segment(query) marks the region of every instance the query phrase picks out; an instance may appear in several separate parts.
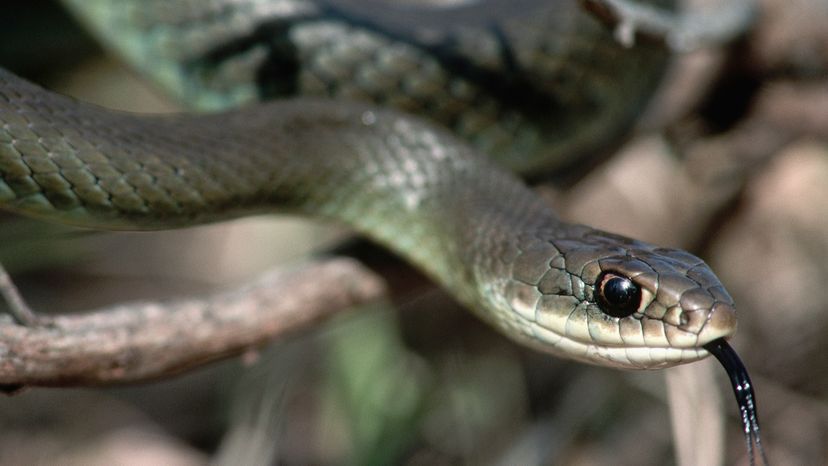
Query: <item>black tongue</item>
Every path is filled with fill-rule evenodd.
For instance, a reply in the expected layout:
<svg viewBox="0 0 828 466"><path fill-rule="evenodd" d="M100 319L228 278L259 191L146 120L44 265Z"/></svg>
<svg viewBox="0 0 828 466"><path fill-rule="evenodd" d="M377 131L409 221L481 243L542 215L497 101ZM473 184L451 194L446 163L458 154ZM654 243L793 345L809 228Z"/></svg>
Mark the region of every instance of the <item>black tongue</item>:
<svg viewBox="0 0 828 466"><path fill-rule="evenodd" d="M755 466L754 444L764 465L769 464L761 442L756 402L753 386L746 368L735 351L724 339L720 338L704 345L705 349L713 355L723 366L731 382L740 411L746 441L750 464Z"/></svg>

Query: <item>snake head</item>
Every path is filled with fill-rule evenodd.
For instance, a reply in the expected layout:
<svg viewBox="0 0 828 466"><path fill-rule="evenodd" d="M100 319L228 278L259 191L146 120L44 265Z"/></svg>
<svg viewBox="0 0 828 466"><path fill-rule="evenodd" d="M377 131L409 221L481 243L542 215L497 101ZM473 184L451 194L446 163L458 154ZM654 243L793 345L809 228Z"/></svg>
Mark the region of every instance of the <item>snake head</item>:
<svg viewBox="0 0 828 466"><path fill-rule="evenodd" d="M523 250L513 269L513 276L520 284L507 288L511 307L525 319L531 314L531 322L523 331L540 349L556 353L577 354L576 359L600 365L628 368L653 369L699 360L709 355L703 345L735 333L736 321L733 301L718 279L701 259L682 250L657 247L616 235L589 229L566 238L544 240L547 269L534 280L526 280L525 272L533 247ZM527 304L533 311L527 312Z"/></svg>
<svg viewBox="0 0 828 466"><path fill-rule="evenodd" d="M610 320L617 319L617 331L610 340L620 339L625 345L642 346L639 350L627 349L624 353L633 361L635 353L642 356L641 363L655 363L661 348L665 348L665 358L671 357L674 349L682 352L682 362L693 359L693 354L709 342L733 334L736 328L735 310L732 299L717 278L702 260L682 250L662 248L650 249L631 248L622 255L615 255L597 260L596 266L582 269L582 277L586 283L592 283L592 298L587 300Z"/></svg>

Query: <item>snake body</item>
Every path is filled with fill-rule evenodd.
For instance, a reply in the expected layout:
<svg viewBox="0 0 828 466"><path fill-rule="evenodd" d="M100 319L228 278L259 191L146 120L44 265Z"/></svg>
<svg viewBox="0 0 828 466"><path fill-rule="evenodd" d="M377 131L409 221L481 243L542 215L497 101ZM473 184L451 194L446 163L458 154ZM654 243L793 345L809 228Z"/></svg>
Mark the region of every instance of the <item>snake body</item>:
<svg viewBox="0 0 828 466"><path fill-rule="evenodd" d="M703 261L687 252L659 247L560 220L547 204L519 179L446 130L411 115L366 104L302 97L216 113L157 116L121 113L85 104L49 92L0 70L0 204L4 209L79 225L113 229L157 229L216 221L252 213L276 211L308 215L340 222L390 248L417 265L474 312L514 340L548 352L591 363L630 368L657 368L707 357L704 345L735 332L735 313L731 298ZM608 122L585 130L578 124L601 112L567 115L553 106L547 119L531 120L508 104L473 101L516 123L509 137L554 126L556 121L578 128L572 134L560 130L547 140L537 135L527 139L530 150L596 147L579 143L588 134L603 142L630 122L616 121L619 102L637 102L642 98L623 85L610 86L599 77L588 83L586 94L575 93L567 103L563 93L550 92L550 101L576 112L586 96L596 104L607 97ZM268 14L280 18L307 17L324 9L308 2L249 2L205 1L213 10L192 10L186 19L157 12L171 23L191 24L193 16L225 15L232 4L265 11L267 5L293 6L300 9ZM231 85L223 94L216 80L222 66L194 81L193 90L207 107L261 98ZM167 60L159 59L160 79L185 94L184 76L199 75L192 59L173 48ZM88 6L85 18L118 18L99 1L68 3ZM621 314L608 309L607 289L619 287L628 299ZM155 46L134 44L125 51L127 57L152 54ZM200 56L221 56L211 44L200 49ZM139 18L126 15L131 24L142 24L137 10L129 10ZM575 3L558 15L574 15ZM343 89L327 87L325 92L339 94ZM562 79L552 66L549 77ZM484 137L478 139L478 147L487 147ZM249 49L240 45L232 49L241 53ZM120 2L145 6L153 2ZM242 82L250 81L241 67ZM519 169L533 164L518 161Z"/></svg>
<svg viewBox="0 0 828 466"><path fill-rule="evenodd" d="M657 83L669 58L665 48L645 41L627 49L614 40L609 30L568 0L478 0L447 8L416 6L413 1L351 0L215 0L200 2L156 0L65 0L78 17L121 57L183 101L201 110L221 110L264 100L301 95L365 101L425 116L449 129L498 162L525 175L580 171L626 134Z"/></svg>

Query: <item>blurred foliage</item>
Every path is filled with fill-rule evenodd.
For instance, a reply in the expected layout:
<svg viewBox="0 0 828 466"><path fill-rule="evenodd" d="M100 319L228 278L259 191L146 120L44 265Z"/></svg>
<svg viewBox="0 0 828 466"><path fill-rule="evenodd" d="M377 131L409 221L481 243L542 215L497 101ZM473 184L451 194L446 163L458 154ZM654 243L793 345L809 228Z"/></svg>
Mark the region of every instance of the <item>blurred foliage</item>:
<svg viewBox="0 0 828 466"><path fill-rule="evenodd" d="M0 15L0 64L20 75L31 78L36 78L72 67L76 63L92 54L99 53L101 48L63 9L59 3L53 0L29 0L25 1L3 1L4 14Z"/></svg>
<svg viewBox="0 0 828 466"><path fill-rule="evenodd" d="M330 334L326 354L328 366L329 409L340 410L348 422L351 444L350 463L363 465L381 465L397 462L403 452L412 446L423 415L425 398L434 381L422 359L404 347L392 309L380 304L383 309L358 309L360 315L349 319ZM330 413L323 413L318 422L324 422Z"/></svg>

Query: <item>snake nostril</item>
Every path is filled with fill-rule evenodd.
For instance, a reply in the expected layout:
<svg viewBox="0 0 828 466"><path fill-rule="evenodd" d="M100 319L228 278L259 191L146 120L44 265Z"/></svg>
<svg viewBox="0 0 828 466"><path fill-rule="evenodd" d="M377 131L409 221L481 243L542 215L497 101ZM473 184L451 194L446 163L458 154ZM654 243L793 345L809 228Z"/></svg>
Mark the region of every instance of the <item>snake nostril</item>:
<svg viewBox="0 0 828 466"><path fill-rule="evenodd" d="M684 327L688 325L690 321L690 317L686 314L688 313L682 311L679 316L679 320L680 326Z"/></svg>

